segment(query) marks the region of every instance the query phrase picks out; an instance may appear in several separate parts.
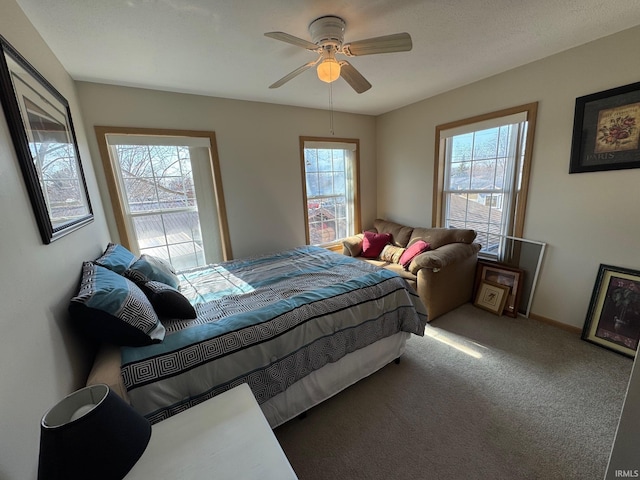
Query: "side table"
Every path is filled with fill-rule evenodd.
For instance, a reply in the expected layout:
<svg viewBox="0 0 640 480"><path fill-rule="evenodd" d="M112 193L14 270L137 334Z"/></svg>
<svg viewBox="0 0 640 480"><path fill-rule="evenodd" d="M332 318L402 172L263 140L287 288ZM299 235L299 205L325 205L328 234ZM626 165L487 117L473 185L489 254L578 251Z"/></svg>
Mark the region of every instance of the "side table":
<svg viewBox="0 0 640 480"><path fill-rule="evenodd" d="M284 453L247 384L243 384L152 426L152 435L147 449L124 480L157 480L222 479L265 480L298 480Z"/></svg>

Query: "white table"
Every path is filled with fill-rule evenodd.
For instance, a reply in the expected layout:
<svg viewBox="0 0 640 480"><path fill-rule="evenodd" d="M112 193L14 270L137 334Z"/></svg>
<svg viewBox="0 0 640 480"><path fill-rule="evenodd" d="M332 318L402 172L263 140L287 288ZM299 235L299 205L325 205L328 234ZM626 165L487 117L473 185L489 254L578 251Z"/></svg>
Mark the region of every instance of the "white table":
<svg viewBox="0 0 640 480"><path fill-rule="evenodd" d="M142 479L147 480L234 479L279 480L298 479L248 386L243 384L187 410L153 425L151 439L143 455L124 479L129 480Z"/></svg>

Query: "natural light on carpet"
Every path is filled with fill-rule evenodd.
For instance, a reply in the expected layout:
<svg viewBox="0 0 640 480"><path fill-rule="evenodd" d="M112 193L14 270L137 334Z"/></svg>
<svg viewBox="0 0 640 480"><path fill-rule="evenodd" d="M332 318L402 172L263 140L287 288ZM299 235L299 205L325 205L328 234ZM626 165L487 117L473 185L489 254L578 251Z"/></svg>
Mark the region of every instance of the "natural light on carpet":
<svg viewBox="0 0 640 480"><path fill-rule="evenodd" d="M481 353L461 343L451 339L442 334L434 328L427 328L425 331L425 335L435 340L452 347L468 355L478 359L483 357Z"/></svg>

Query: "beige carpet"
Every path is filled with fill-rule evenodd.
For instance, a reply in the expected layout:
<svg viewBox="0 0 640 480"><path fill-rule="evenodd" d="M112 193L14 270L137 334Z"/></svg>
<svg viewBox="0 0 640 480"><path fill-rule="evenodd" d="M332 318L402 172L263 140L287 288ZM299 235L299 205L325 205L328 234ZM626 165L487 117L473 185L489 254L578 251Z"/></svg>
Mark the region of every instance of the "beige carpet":
<svg viewBox="0 0 640 480"><path fill-rule="evenodd" d="M601 480L604 475L633 360L580 340L579 335L525 318L498 317L467 304L429 324L425 338L412 336L399 365L391 364L309 411L306 419L290 421L274 431L300 480L357 479L552 479Z"/></svg>

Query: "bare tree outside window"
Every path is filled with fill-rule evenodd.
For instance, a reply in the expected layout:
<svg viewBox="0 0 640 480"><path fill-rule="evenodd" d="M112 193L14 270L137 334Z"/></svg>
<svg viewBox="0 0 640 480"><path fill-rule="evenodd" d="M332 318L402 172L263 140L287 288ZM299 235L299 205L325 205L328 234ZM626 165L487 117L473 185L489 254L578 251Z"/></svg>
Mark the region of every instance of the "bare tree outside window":
<svg viewBox="0 0 640 480"><path fill-rule="evenodd" d="M88 214L88 208L84 200L80 176L77 170L77 163L73 145L69 143L61 143L44 139L43 141L31 142L29 144L51 220L53 228L72 220Z"/></svg>
<svg viewBox="0 0 640 480"><path fill-rule="evenodd" d="M146 253L168 260L177 270L206 264L205 259L191 164L188 146L138 145L114 145L129 210L131 215L140 253Z"/></svg>

